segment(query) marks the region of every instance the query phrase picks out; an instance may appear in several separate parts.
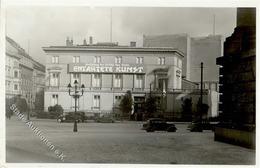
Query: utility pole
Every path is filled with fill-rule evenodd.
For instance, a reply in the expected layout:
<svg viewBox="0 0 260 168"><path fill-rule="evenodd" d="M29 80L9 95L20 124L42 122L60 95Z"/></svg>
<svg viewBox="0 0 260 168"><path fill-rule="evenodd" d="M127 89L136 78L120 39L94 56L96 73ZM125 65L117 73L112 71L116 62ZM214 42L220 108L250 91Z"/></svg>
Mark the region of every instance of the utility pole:
<svg viewBox="0 0 260 168"><path fill-rule="evenodd" d="M150 98L151 96L151 89L152 83L150 83Z"/></svg>
<svg viewBox="0 0 260 168"><path fill-rule="evenodd" d="M201 62L201 80L200 95L200 122L202 122L202 112L203 98L203 62Z"/></svg>

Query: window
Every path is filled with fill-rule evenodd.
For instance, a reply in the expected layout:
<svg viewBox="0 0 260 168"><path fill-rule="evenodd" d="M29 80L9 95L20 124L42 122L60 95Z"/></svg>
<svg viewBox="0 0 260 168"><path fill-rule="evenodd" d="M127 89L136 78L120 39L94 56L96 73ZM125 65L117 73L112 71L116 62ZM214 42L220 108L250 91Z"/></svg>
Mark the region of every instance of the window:
<svg viewBox="0 0 260 168"><path fill-rule="evenodd" d="M136 57L136 64L143 64L143 57Z"/></svg>
<svg viewBox="0 0 260 168"><path fill-rule="evenodd" d="M14 90L17 91L18 91L18 84L14 84Z"/></svg>
<svg viewBox="0 0 260 168"><path fill-rule="evenodd" d="M114 105L117 106L119 105L122 97L119 95L115 96L115 98Z"/></svg>
<svg viewBox="0 0 260 168"><path fill-rule="evenodd" d="M10 86L11 82L10 81L6 81L5 85L6 83L6 90L10 90Z"/></svg>
<svg viewBox="0 0 260 168"><path fill-rule="evenodd" d="M59 56L52 56L52 63L56 63L55 64L59 63Z"/></svg>
<svg viewBox="0 0 260 168"><path fill-rule="evenodd" d="M135 88L139 88L139 89L143 88L143 77L144 79L143 75L136 75L135 84Z"/></svg>
<svg viewBox="0 0 260 168"><path fill-rule="evenodd" d="M93 74L92 83L92 87L101 87L101 74Z"/></svg>
<svg viewBox="0 0 260 168"><path fill-rule="evenodd" d="M73 56L73 63L79 63L80 61L80 56Z"/></svg>
<svg viewBox="0 0 260 168"><path fill-rule="evenodd" d="M14 78L18 78L18 71L16 69L14 72Z"/></svg>
<svg viewBox="0 0 260 168"><path fill-rule="evenodd" d="M52 105L53 106L57 104L58 104L58 94L53 94L52 97L52 103L51 101Z"/></svg>
<svg viewBox="0 0 260 168"><path fill-rule="evenodd" d="M100 95L94 95L93 100L93 108L98 109L100 109Z"/></svg>
<svg viewBox="0 0 260 168"><path fill-rule="evenodd" d="M164 93L166 93L167 85L167 79L163 78L159 79L158 80L158 86L159 90L163 92ZM177 86L178 84L178 78L177 80Z"/></svg>
<svg viewBox="0 0 260 168"><path fill-rule="evenodd" d="M177 67L182 68L182 60L180 59L176 59L178 60Z"/></svg>
<svg viewBox="0 0 260 168"><path fill-rule="evenodd" d="M6 66L6 76L10 76L10 72L11 68L8 66Z"/></svg>
<svg viewBox="0 0 260 168"><path fill-rule="evenodd" d="M59 84L59 73L50 73L50 86L58 86Z"/></svg>
<svg viewBox="0 0 260 168"><path fill-rule="evenodd" d="M159 57L158 60L158 64L161 65L165 65L165 57Z"/></svg>
<svg viewBox="0 0 260 168"><path fill-rule="evenodd" d="M101 56L95 56L94 59L94 63L101 63Z"/></svg>
<svg viewBox="0 0 260 168"><path fill-rule="evenodd" d="M122 100L121 99L121 96L115 96L115 100L118 101Z"/></svg>
<svg viewBox="0 0 260 168"><path fill-rule="evenodd" d="M19 62L18 61L14 61L14 67L19 67Z"/></svg>
<svg viewBox="0 0 260 168"><path fill-rule="evenodd" d="M114 77L114 87L119 88L123 87L122 86L122 75L120 74L115 74Z"/></svg>
<svg viewBox="0 0 260 168"><path fill-rule="evenodd" d="M71 76L71 84L73 84L76 79L79 84L80 82L80 74L76 73L72 73Z"/></svg>
<svg viewBox="0 0 260 168"><path fill-rule="evenodd" d="M115 59L115 64L121 64L122 62L122 57L120 56L116 56Z"/></svg>

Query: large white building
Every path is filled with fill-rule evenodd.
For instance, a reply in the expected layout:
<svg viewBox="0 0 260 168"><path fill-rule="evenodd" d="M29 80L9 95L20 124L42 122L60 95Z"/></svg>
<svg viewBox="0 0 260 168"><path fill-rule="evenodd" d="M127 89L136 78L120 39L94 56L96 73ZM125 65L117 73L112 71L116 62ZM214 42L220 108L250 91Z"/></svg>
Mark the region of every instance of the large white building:
<svg viewBox="0 0 260 168"><path fill-rule="evenodd" d="M129 89L132 93L135 104L135 112L140 106L136 105L144 102L146 94L150 92L150 89L162 93L181 89L182 65L183 54L176 49L164 47L136 47L133 41L130 46L120 46L116 43L102 43L83 45L73 45L73 41L67 40L67 46L58 46L42 47L46 55L46 78L45 103L45 110L54 105L59 104L63 107L65 111L73 111L75 106L73 98L69 96L67 85L74 82L76 80L85 85L84 95L80 99L78 105L78 110L91 113L103 113L112 112L117 103ZM173 110L166 108L171 104L169 101L169 105L165 105L166 109Z"/></svg>

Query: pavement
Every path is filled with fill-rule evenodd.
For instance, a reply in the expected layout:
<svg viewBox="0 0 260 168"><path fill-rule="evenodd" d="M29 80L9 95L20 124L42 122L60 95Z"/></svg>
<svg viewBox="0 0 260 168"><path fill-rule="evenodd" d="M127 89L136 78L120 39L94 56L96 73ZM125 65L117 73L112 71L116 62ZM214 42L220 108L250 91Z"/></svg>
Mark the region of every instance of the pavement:
<svg viewBox="0 0 260 168"><path fill-rule="evenodd" d="M38 127L47 140L53 144L55 149L51 150L24 122L17 120L14 116L12 119L6 121L6 162L9 163L64 163L109 163L142 164L206 164L245 165L250 165L255 164L255 150L220 142L214 141L214 134L212 131L196 132L189 132L187 129L188 123L176 123L177 132L169 132L159 131L148 133L142 130L142 122L128 122L106 123L97 123L91 122L78 124L78 132L73 132L73 123L57 123L56 120L36 119L32 119L33 124ZM58 149L62 154L63 162L54 151Z"/></svg>

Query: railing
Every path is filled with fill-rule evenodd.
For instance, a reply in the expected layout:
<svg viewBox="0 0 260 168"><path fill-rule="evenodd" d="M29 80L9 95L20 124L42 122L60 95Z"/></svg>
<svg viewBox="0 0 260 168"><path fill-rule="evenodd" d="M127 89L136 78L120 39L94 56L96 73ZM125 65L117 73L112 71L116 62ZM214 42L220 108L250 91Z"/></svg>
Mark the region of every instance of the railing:
<svg viewBox="0 0 260 168"><path fill-rule="evenodd" d="M153 94L160 94L164 93L162 91L158 89L154 90L150 90L150 88L123 88L105 87L87 87L83 90L86 92L96 91L103 92L109 91L112 92L125 92L129 90L133 92L143 93L147 93L151 92ZM200 93L200 89L170 89L166 90L165 94L172 93ZM45 91L51 91L64 92L68 91L68 88L65 86L45 86ZM208 89L203 89L203 94L204 94L208 92Z"/></svg>

